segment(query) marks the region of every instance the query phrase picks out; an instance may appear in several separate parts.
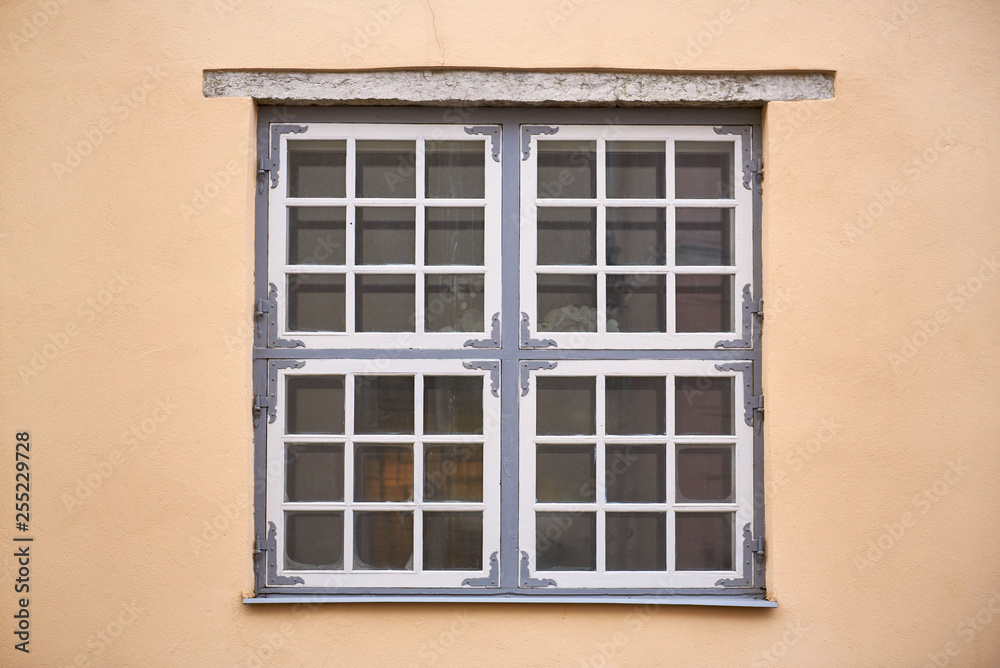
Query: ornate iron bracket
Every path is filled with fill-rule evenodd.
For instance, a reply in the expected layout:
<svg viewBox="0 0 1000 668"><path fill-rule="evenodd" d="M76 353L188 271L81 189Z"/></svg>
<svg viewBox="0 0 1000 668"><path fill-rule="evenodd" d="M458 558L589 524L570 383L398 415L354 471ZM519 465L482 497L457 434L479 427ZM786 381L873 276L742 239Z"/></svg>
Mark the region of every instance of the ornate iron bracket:
<svg viewBox="0 0 1000 668"><path fill-rule="evenodd" d="M304 580L297 576L278 576L277 571L276 538L276 527L274 522L268 522L269 526L266 539L257 538L254 553L259 559L263 560L265 568L265 585L280 585L303 584Z"/></svg>
<svg viewBox="0 0 1000 668"><path fill-rule="evenodd" d="M479 578L467 578L462 581L462 586L485 587L499 587L499 581L498 552L494 551L490 557L490 570L488 576Z"/></svg>
<svg viewBox="0 0 1000 668"><path fill-rule="evenodd" d="M472 362L463 362L463 366L468 369L486 370L490 372L491 378L491 391L494 396L499 397L499 376L500 370L498 361L474 361Z"/></svg>
<svg viewBox="0 0 1000 668"><path fill-rule="evenodd" d="M258 192L263 194L266 178L265 173L270 173L271 188L275 188L278 184L280 161L280 135L288 133L304 133L309 126L289 124L272 124L270 130L270 156L260 156L258 160Z"/></svg>
<svg viewBox="0 0 1000 668"><path fill-rule="evenodd" d="M549 135L556 134L560 128L557 127L521 125L521 141L522 161L526 160L530 157L531 137L534 135Z"/></svg>
<svg viewBox="0 0 1000 668"><path fill-rule="evenodd" d="M520 362L520 378L521 396L526 396L530 388L529 379L530 371L544 369L553 369L557 367L557 362L529 360Z"/></svg>
<svg viewBox="0 0 1000 668"><path fill-rule="evenodd" d="M267 300L257 299L254 316L256 324L255 328L258 338L263 337L266 326L267 337L266 346L272 348L283 348L304 347L305 343L300 340L277 338L278 324L277 289L275 284L270 283L268 296Z"/></svg>
<svg viewBox="0 0 1000 668"><path fill-rule="evenodd" d="M268 360L268 374L266 383L265 394L255 394L253 409L253 424L255 428L259 425L259 420L261 412L266 409L268 416L268 423L272 423L276 420L277 404L277 377L279 368L301 368L305 366L305 361L287 360Z"/></svg>
<svg viewBox="0 0 1000 668"><path fill-rule="evenodd" d="M520 325L520 349L533 349L551 347L557 347L557 343L551 339L537 339L531 338L530 331L530 322L528 314L522 311Z"/></svg>
<svg viewBox="0 0 1000 668"><path fill-rule="evenodd" d="M716 581L715 586L745 588L752 587L756 575L760 574L764 557L764 538L754 538L751 531L750 523L746 523L743 530L743 571L744 575L742 578L720 579Z"/></svg>
<svg viewBox="0 0 1000 668"><path fill-rule="evenodd" d="M490 339L469 339L463 345L463 347L484 348L500 348L500 313L496 312L492 318Z"/></svg>
<svg viewBox="0 0 1000 668"><path fill-rule="evenodd" d="M732 134L741 136L743 173L743 184L745 189L752 190L754 181L757 180L757 192L762 193L763 169L761 159L752 159L752 125L725 125L713 128L716 134Z"/></svg>
<svg viewBox="0 0 1000 668"><path fill-rule="evenodd" d="M524 588L542 588L552 586L557 586L556 581L550 578L538 579L530 577L529 566L529 558L527 552L522 550L520 553L521 555L519 576L519 587Z"/></svg>
<svg viewBox="0 0 1000 668"><path fill-rule="evenodd" d="M751 291L751 286L748 282L744 287L742 293L742 338L718 341L714 347L719 348L752 348L753 342L753 331L754 315L763 320L763 299L753 299Z"/></svg>
<svg viewBox="0 0 1000 668"><path fill-rule="evenodd" d="M466 133L472 135L489 135L492 139L492 157L495 162L500 162L501 138L501 126L493 126L485 125L483 126L473 126L464 128Z"/></svg>
<svg viewBox="0 0 1000 668"><path fill-rule="evenodd" d="M754 395L753 378L753 362L728 362L714 365L716 369L722 371L736 371L741 373L744 386L744 420L747 425L759 429L763 418L764 406L763 395Z"/></svg>

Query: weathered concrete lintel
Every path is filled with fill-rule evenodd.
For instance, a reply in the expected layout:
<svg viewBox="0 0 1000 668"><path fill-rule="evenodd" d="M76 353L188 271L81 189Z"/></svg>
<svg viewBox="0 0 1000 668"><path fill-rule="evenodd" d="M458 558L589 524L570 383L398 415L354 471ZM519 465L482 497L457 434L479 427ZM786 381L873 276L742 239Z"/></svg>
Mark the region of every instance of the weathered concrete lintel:
<svg viewBox="0 0 1000 668"><path fill-rule="evenodd" d="M834 74L829 72L696 73L552 72L458 70L413 70L338 72L205 70L203 90L206 97L250 97L262 104L381 105L600 106L709 105L715 106L761 105L767 102L829 99L834 97Z"/></svg>

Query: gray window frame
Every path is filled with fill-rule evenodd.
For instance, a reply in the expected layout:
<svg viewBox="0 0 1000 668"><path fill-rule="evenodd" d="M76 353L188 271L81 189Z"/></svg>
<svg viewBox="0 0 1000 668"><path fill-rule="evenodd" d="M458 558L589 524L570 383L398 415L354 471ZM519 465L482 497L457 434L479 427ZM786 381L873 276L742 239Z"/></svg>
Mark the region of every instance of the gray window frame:
<svg viewBox="0 0 1000 668"><path fill-rule="evenodd" d="M450 601L517 601L643 603L774 607L767 599L763 564L764 510L761 359L762 287L761 221L762 207L762 116L760 108L629 108L330 106L261 106L257 107L258 186L255 190L255 320L252 359L254 402L254 469L255 595L245 602ZM308 359L383 358L453 358L500 363L502 418L501 431L501 546L496 586L451 588L342 588L288 587L275 572L273 543L269 543L265 514L266 464L265 456L267 411L272 410L274 369ZM307 349L269 338L269 322L275 318L275 306L269 302L269 278L267 272L269 174L265 171L273 157L271 125L321 123L458 123L466 125L500 125L502 129L503 182L502 207L502 268L504 279L500 335L503 347L455 350ZM674 589L639 588L577 589L526 586L517 540L518 522L518 407L521 362L557 361L563 359L640 359L708 359L739 372L746 388L745 418L753 423L753 501L754 535L746 535L737 552L749 577L712 588ZM518 282L520 223L519 167L522 157L520 125L557 125L563 124L694 125L717 127L717 132L744 134L744 179L735 185L752 189L753 292L744 296L744 339L720 344L713 350L610 350L520 349L521 323Z"/></svg>

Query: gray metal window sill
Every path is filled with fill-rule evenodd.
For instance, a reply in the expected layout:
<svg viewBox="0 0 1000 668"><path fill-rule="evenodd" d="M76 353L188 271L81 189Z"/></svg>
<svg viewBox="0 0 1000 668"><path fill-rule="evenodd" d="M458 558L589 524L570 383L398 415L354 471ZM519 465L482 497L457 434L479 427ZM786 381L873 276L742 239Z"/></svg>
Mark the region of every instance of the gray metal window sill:
<svg viewBox="0 0 1000 668"><path fill-rule="evenodd" d="M457 603L580 603L650 605L685 605L727 607L777 608L776 601L746 596L704 596L688 595L666 596L643 596L603 595L571 596L549 595L541 596L506 593L491 595L447 595L437 596L415 595L363 595L310 594L306 595L284 594L243 598L243 604L289 604L389 602L398 603L434 603L438 602Z"/></svg>

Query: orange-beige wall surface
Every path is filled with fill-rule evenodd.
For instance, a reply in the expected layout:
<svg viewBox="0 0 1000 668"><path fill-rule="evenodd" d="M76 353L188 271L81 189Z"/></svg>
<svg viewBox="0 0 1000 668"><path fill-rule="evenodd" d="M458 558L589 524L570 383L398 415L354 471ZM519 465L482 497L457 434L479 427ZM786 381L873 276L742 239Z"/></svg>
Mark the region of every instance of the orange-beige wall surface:
<svg viewBox="0 0 1000 668"><path fill-rule="evenodd" d="M0 4L0 157L0 282L4 317L0 330L0 509L0 666L690 666L707 667L1000 666L1000 217L1000 3L990 0L457 0L255 1L5 0ZM244 605L252 586L250 366L255 106L249 98L205 99L201 88L204 69L340 69L452 68L697 71L825 70L837 73L833 100L773 103L765 109L764 272L768 594L776 609L514 604L412 604ZM16 593L15 446L18 432L30 433L30 593ZM15 649L20 598L30 599L30 654Z"/></svg>

